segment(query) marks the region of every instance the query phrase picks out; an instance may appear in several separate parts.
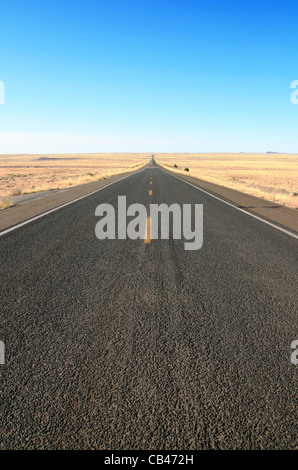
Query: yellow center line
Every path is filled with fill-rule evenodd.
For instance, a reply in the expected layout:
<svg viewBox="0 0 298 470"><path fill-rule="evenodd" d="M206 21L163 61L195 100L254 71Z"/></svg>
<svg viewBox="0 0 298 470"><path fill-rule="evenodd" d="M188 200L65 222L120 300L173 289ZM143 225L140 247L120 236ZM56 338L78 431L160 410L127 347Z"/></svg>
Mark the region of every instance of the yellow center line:
<svg viewBox="0 0 298 470"><path fill-rule="evenodd" d="M152 184L152 181L150 181L150 184Z"/></svg>
<svg viewBox="0 0 298 470"><path fill-rule="evenodd" d="M149 190L149 196L153 195L152 194L152 190Z"/></svg>
<svg viewBox="0 0 298 470"><path fill-rule="evenodd" d="M151 243L151 218L149 217L147 217L146 230L146 235L144 240L145 244Z"/></svg>

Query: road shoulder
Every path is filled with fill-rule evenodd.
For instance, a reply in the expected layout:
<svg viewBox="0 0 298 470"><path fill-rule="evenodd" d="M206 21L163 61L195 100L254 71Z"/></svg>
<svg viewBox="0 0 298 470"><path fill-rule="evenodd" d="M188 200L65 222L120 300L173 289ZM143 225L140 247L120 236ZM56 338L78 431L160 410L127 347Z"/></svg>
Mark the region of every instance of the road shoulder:
<svg viewBox="0 0 298 470"><path fill-rule="evenodd" d="M109 185L133 174L137 171L132 171L108 177L107 179L93 182L70 188L66 190L56 191L50 194L48 192L45 194L40 193L40 196L26 201L9 208L0 211L0 232L13 227L21 223L26 221L71 202L77 199L88 195Z"/></svg>
<svg viewBox="0 0 298 470"><path fill-rule="evenodd" d="M297 233L298 231L298 211L269 201L228 188L196 178L192 176L172 172L166 168L159 166L162 170L172 175L188 182L234 205L239 208L263 218L267 220Z"/></svg>

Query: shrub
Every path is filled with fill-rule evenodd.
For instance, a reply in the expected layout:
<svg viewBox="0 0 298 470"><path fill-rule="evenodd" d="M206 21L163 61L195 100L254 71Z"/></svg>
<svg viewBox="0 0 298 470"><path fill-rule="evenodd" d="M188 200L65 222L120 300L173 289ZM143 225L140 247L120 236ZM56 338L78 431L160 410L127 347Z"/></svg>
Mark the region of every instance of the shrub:
<svg viewBox="0 0 298 470"><path fill-rule="evenodd" d="M178 168L179 167L175 164L174 163L174 168Z"/></svg>
<svg viewBox="0 0 298 470"><path fill-rule="evenodd" d="M22 190L20 188L16 188L11 192L11 196L15 196L20 195L22 194Z"/></svg>
<svg viewBox="0 0 298 470"><path fill-rule="evenodd" d="M10 201L9 200L4 198L5 199L0 199L0 210L8 208L13 206L14 204Z"/></svg>
<svg viewBox="0 0 298 470"><path fill-rule="evenodd" d="M189 168L187 167L183 169L185 170L183 171L185 171L189 172Z"/></svg>

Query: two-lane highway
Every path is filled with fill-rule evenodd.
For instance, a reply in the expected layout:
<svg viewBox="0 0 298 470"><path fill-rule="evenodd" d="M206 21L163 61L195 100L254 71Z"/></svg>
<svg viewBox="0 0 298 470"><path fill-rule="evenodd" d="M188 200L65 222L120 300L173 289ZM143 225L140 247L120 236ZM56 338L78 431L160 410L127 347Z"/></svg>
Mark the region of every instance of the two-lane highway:
<svg viewBox="0 0 298 470"><path fill-rule="evenodd" d="M151 164L143 170L92 195L27 224L0 237L1 280L0 339L5 342L5 365L0 365L0 448L9 449L83 449L87 448L108 449L290 449L297 448L297 367L290 362L292 340L298 339L296 290L297 276L295 259L297 247L297 239L218 200ZM127 196L127 204L140 203L148 207L150 203L204 204L204 244L199 251L185 251L183 240L98 240L95 235L95 208L102 203L117 205L118 195Z"/></svg>

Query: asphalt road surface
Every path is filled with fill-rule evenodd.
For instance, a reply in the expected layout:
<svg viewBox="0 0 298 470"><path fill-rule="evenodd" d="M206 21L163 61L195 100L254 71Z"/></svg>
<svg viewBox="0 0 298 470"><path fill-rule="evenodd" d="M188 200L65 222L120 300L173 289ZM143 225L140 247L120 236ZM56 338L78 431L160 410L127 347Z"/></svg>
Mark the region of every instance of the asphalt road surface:
<svg viewBox="0 0 298 470"><path fill-rule="evenodd" d="M297 380L298 366L291 363L291 343L298 338L296 289L297 285L296 251L298 240L215 199L153 165L96 193L0 237L1 277L0 339L5 343L5 364L0 366L0 449L147 449L151 450L224 449L297 449ZM152 240L150 244L140 240L98 240L95 235L95 208L102 203L117 205L118 195L127 195L127 203L204 204L204 243L199 251L184 251L184 240Z"/></svg>

